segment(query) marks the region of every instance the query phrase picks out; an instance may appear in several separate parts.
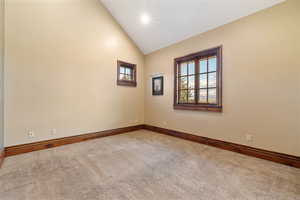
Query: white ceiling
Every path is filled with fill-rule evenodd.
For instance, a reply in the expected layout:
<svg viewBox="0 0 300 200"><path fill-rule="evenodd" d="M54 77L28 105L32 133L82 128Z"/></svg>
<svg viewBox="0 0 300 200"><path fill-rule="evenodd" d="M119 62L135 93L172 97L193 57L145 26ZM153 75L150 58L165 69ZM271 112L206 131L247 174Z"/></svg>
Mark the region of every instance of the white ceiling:
<svg viewBox="0 0 300 200"><path fill-rule="evenodd" d="M146 54L175 43L200 33L202 33L227 23L231 22L240 18L282 2L286 0L101 0L107 8L142 51ZM144 13L148 14L152 19L150 23L146 25L141 23L141 17Z"/></svg>

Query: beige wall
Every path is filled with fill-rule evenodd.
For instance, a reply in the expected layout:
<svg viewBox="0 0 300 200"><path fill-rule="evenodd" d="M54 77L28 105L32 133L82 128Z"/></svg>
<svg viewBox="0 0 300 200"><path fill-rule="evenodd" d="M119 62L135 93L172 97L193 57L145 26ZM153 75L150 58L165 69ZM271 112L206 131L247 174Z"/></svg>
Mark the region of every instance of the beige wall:
<svg viewBox="0 0 300 200"><path fill-rule="evenodd" d="M4 0L0 0L0 153L3 148L4 144L4 107L3 102L4 104L3 91L3 85L4 83L3 76L4 52Z"/></svg>
<svg viewBox="0 0 300 200"><path fill-rule="evenodd" d="M127 36L98 0L7 0L6 5L6 41L5 82L6 86L5 99L5 146L27 143L36 141L116 128L144 123L144 105L143 98L144 94L143 79L144 56ZM137 64L138 88L121 87L116 85L117 59ZM30 139L27 134L29 130L34 131L35 137ZM56 135L51 135L51 129L57 129Z"/></svg>
<svg viewBox="0 0 300 200"><path fill-rule="evenodd" d="M20 144L139 124L145 123L237 143L300 156L300 61L299 57L300 53L300 0L292 0L261 12L155 52L146 56L146 65L144 73L144 57L101 4L99 0L9 0L6 5L5 96L5 146ZM173 110L173 59L191 53L223 44L224 82L223 89L224 113L216 113ZM138 76L138 88L119 87L116 84L116 60L119 59L137 64ZM151 74L164 73L165 79L165 96L151 96ZM254 141L248 143L245 139L246 132L254 135ZM28 138L28 130L34 131L36 137ZM57 130L56 134L50 135L53 128Z"/></svg>
<svg viewBox="0 0 300 200"><path fill-rule="evenodd" d="M300 0L289 0L287 2L224 26L147 55L145 73L146 90L145 97L145 123L158 126L187 132L199 135L276 151L300 156L300 45ZM173 59L181 56L223 44L223 78L224 82L223 89L224 113L217 113L173 110ZM157 73L164 73L165 79L165 96L151 96L151 75ZM254 140L248 144L245 139L245 133L253 134Z"/></svg>

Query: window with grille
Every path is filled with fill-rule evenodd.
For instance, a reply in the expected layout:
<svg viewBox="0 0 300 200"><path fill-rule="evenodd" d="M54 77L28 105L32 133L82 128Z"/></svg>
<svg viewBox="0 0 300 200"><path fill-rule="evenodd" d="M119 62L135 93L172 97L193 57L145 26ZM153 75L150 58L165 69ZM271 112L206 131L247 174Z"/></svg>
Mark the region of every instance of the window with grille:
<svg viewBox="0 0 300 200"><path fill-rule="evenodd" d="M136 65L121 61L118 61L118 76L117 83L118 85L127 86L131 86L135 87L137 85L136 78Z"/></svg>
<svg viewBox="0 0 300 200"><path fill-rule="evenodd" d="M222 48L220 47L215 48L188 55L180 58L176 58L174 64L174 72L175 87L174 96L174 108L177 109L200 110L212 111L221 112L222 110Z"/></svg>

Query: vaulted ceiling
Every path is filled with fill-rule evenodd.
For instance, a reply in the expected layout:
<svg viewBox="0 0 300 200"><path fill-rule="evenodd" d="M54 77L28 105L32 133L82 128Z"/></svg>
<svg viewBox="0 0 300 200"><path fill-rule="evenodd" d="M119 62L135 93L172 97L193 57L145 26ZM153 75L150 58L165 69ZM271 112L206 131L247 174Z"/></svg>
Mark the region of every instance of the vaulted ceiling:
<svg viewBox="0 0 300 200"><path fill-rule="evenodd" d="M209 30L233 21L261 10L282 2L286 0L101 0L102 2L107 8L141 50L146 54L175 43L195 35ZM147 16L149 19L149 24L148 21Z"/></svg>

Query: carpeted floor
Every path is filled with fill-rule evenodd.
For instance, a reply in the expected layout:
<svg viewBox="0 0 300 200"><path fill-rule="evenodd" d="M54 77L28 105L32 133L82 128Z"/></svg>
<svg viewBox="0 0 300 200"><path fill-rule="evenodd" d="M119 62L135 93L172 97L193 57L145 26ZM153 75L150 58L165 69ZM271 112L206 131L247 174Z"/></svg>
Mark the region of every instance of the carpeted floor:
<svg viewBox="0 0 300 200"><path fill-rule="evenodd" d="M125 134L103 138L41 151L29 153L7 158L0 170L0 200L6 200L146 200L254 200L300 200L300 170L286 166L195 143L142 130Z"/></svg>

